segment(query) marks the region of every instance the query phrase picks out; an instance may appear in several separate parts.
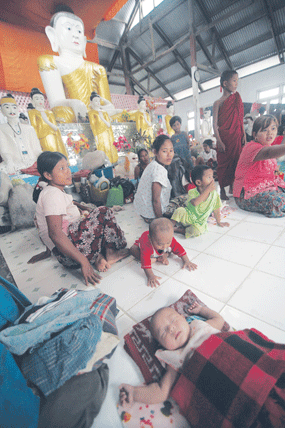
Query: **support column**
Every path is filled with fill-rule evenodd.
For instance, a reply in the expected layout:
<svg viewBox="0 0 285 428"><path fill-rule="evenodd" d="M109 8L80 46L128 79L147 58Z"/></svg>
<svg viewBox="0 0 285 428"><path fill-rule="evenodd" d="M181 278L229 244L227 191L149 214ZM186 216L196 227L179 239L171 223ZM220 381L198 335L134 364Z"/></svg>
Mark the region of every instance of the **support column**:
<svg viewBox="0 0 285 428"><path fill-rule="evenodd" d="M199 74L197 66L196 53L196 41L195 37L194 16L194 11L193 0L188 0L190 20L190 44L191 66L191 72L192 82L193 96L194 112L195 130L194 128L195 134L195 139L200 142L200 114L199 97L198 84L199 78Z"/></svg>
<svg viewBox="0 0 285 428"><path fill-rule="evenodd" d="M121 55L123 67L125 82L126 90L126 94L128 95L132 95L132 88L130 83L129 72L127 65L126 55L125 48L123 45L121 48Z"/></svg>

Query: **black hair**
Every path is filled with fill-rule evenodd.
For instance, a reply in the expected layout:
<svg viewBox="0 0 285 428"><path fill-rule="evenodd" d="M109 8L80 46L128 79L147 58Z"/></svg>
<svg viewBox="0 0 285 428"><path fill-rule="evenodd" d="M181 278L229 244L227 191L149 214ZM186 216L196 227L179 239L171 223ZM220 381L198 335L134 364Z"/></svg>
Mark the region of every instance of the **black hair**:
<svg viewBox="0 0 285 428"><path fill-rule="evenodd" d="M197 186L196 184L197 180L202 180L204 173L207 170L212 169L212 168L206 165L196 165L191 172L191 179L194 185L195 184Z"/></svg>
<svg viewBox="0 0 285 428"><path fill-rule="evenodd" d="M145 148L142 148L138 151L137 156L138 154L138 158L140 161L140 155L144 150L147 154L148 152L149 151Z"/></svg>
<svg viewBox="0 0 285 428"><path fill-rule="evenodd" d="M212 147L213 140L209 139L207 139L203 141L203 144L205 144L209 146L211 149Z"/></svg>
<svg viewBox="0 0 285 428"><path fill-rule="evenodd" d="M224 88L223 84L224 82L229 80L236 74L238 74L236 70L227 70L223 72L220 79L220 85L223 89Z"/></svg>
<svg viewBox="0 0 285 428"><path fill-rule="evenodd" d="M23 113L20 113L19 116L19 118L24 120L28 120L27 116Z"/></svg>
<svg viewBox="0 0 285 428"><path fill-rule="evenodd" d="M140 94L137 102L138 104L142 101L145 101L145 99L143 95L141 93L141 96Z"/></svg>
<svg viewBox="0 0 285 428"><path fill-rule="evenodd" d="M67 160L66 156L59 152L44 151L38 156L37 161L37 169L40 175L40 177L39 181L41 181L48 182L48 181L44 175L45 172L52 173L52 172L54 168L60 160L64 159ZM36 204L40 193L42 189L40 187L36 186L33 193L33 199Z"/></svg>
<svg viewBox="0 0 285 428"><path fill-rule="evenodd" d="M278 136L283 135L284 129L285 128L284 125L279 125L277 133Z"/></svg>
<svg viewBox="0 0 285 428"><path fill-rule="evenodd" d="M93 98L98 97L100 98L99 94L95 91L93 91L90 96L90 101L94 100L93 99Z"/></svg>
<svg viewBox="0 0 285 428"><path fill-rule="evenodd" d="M173 105L172 101L168 101L167 106L165 107L169 108L170 106L174 106Z"/></svg>
<svg viewBox="0 0 285 428"><path fill-rule="evenodd" d="M37 88L32 88L31 91L30 96L32 99L34 95L39 94L43 96L45 95Z"/></svg>
<svg viewBox="0 0 285 428"><path fill-rule="evenodd" d="M276 117L272 115L264 115L262 116L261 116L256 119L255 120L253 124L252 133L256 135L259 130L261 130L261 131L267 128L272 123L270 122L274 121L277 127L278 125L278 121Z"/></svg>
<svg viewBox="0 0 285 428"><path fill-rule="evenodd" d="M12 94L8 93L8 94L2 97L3 98L10 98L15 99L15 98Z"/></svg>
<svg viewBox="0 0 285 428"><path fill-rule="evenodd" d="M28 103L27 110L30 110L35 109L35 108L32 103Z"/></svg>
<svg viewBox="0 0 285 428"><path fill-rule="evenodd" d="M160 135L156 137L153 143L152 148L157 151L156 152L157 154L159 150L166 140L171 140L169 136L164 134L160 134Z"/></svg>
<svg viewBox="0 0 285 428"><path fill-rule="evenodd" d="M170 120L169 123L171 128L175 122L178 121L181 125L182 121L180 116L173 116Z"/></svg>

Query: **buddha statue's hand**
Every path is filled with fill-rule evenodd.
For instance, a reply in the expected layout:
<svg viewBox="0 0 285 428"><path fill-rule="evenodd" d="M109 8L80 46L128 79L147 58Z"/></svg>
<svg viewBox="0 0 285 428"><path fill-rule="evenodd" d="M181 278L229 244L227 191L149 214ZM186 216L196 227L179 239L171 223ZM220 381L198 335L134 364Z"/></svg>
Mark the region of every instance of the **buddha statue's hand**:
<svg viewBox="0 0 285 428"><path fill-rule="evenodd" d="M73 110L75 114L76 118L78 118L78 113L81 117L85 117L87 114L87 110L86 106L81 100L75 99L69 99L69 105Z"/></svg>

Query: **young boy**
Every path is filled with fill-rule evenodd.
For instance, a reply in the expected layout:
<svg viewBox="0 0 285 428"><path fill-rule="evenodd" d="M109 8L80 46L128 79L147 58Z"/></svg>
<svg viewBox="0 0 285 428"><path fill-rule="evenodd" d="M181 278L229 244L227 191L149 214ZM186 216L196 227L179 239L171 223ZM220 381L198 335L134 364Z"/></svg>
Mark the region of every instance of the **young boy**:
<svg viewBox="0 0 285 428"><path fill-rule="evenodd" d="M152 334L157 341L167 350L165 351L158 350L156 354L158 358L167 362L173 360L174 364L167 364L167 370L160 382L156 382L145 386L139 386L135 387L127 384L120 385L120 404L126 407L130 407L135 401L147 404L153 404L163 402L168 398L172 388L180 373L178 373L184 362L185 358L189 359L197 347L212 334L219 333L223 326L224 320L222 316L214 311L195 302L188 310L189 314L196 314L207 319L207 321L195 320L189 324L183 316L177 313L174 309L169 307L160 309L153 315L150 326ZM176 360L180 362L179 367L175 364ZM161 356L165 352L167 356Z"/></svg>
<svg viewBox="0 0 285 428"><path fill-rule="evenodd" d="M181 132L181 124L182 122L180 117L178 116L174 116L170 119L169 123L172 129L173 129L175 133L176 134L172 135L171 140L173 144L174 151L177 155L186 160L189 165L190 169L193 169L193 164L191 156L190 147L191 145L189 137L187 133L185 132Z"/></svg>
<svg viewBox="0 0 285 428"><path fill-rule="evenodd" d="M155 275L152 269L152 263L157 262L167 265L169 264L167 257L172 252L183 260L183 270L186 266L190 271L196 269L197 265L189 261L188 257L184 249L176 240L173 235L173 224L169 219L161 217L153 220L150 224L149 231L144 232L139 239L135 241L134 245L130 249L130 253L137 259L141 261L141 266L144 270L147 277L147 285L153 287L160 285L159 280L162 278Z"/></svg>
<svg viewBox="0 0 285 428"><path fill-rule="evenodd" d="M204 233L208 230L207 221L209 216L213 211L218 226L223 227L228 227L229 223L225 222L221 222L220 209L222 205L220 198L217 192L213 176L213 170L206 165L198 165L192 170L191 175L192 182L196 185L196 188L188 190L188 203L186 207L180 207L175 210L171 218L174 225L174 232L184 234L186 238L198 236Z"/></svg>
<svg viewBox="0 0 285 428"><path fill-rule="evenodd" d="M216 172L217 166L217 155L216 151L212 148L213 143L213 139L205 139L203 143L203 151L199 156L196 161L196 165L206 165L213 169L214 179L216 182L216 178L217 174Z"/></svg>

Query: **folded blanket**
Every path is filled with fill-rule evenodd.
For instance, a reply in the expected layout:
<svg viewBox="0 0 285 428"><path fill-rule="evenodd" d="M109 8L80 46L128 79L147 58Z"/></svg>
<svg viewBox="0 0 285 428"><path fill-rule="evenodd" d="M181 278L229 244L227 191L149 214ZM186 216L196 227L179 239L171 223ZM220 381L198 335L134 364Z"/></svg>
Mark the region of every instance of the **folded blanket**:
<svg viewBox="0 0 285 428"><path fill-rule="evenodd" d="M145 379L146 383L157 381L161 378L164 372L164 369L159 361L155 356L155 352L159 349L159 344L152 336L149 328L150 324L151 316L135 325L131 331L124 337L125 341L124 348L133 359L139 367ZM197 302L205 307L205 304L198 299L196 295L189 290L188 289L179 300L170 306L175 309L178 313L188 317L189 315L185 310L195 302ZM231 327L225 322L222 331L228 331Z"/></svg>
<svg viewBox="0 0 285 428"><path fill-rule="evenodd" d="M192 428L249 427L254 423L254 427L285 427L285 345L277 344L271 341L261 333L254 329L221 333L213 335L197 348L185 367L171 393L171 397L175 400L186 417ZM269 404L267 400L271 393L272 398ZM262 420L262 424L257 424Z"/></svg>

